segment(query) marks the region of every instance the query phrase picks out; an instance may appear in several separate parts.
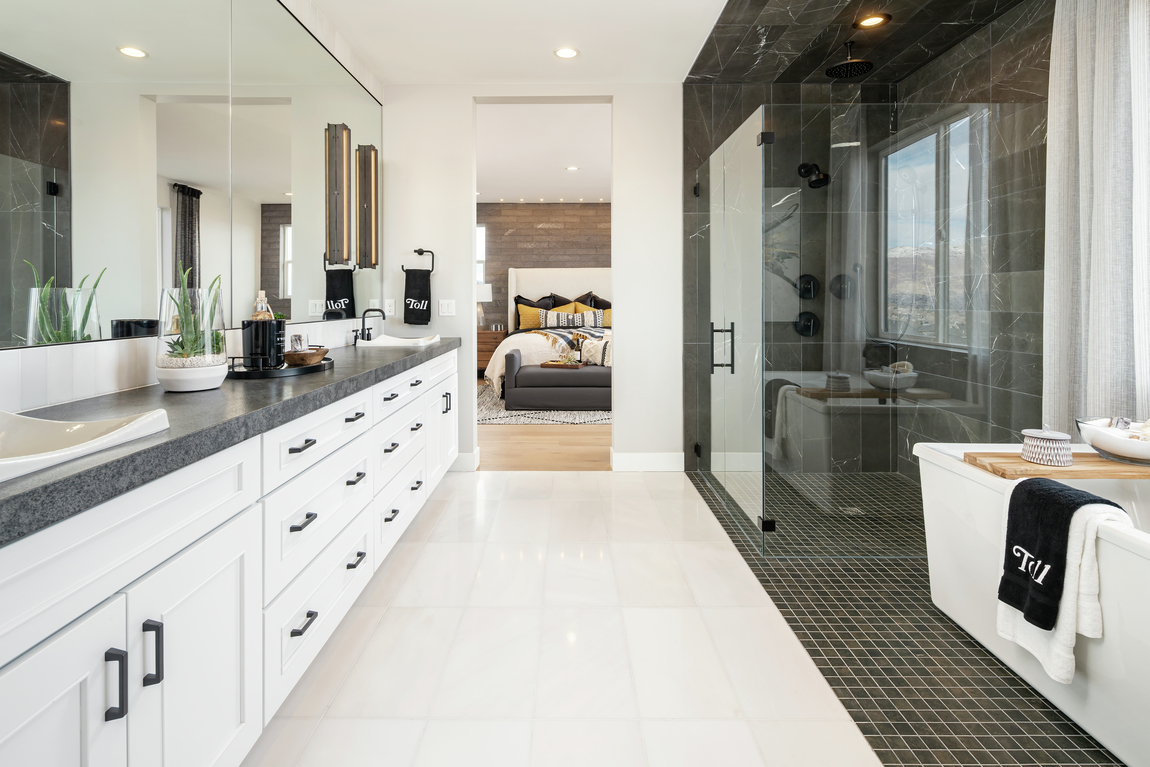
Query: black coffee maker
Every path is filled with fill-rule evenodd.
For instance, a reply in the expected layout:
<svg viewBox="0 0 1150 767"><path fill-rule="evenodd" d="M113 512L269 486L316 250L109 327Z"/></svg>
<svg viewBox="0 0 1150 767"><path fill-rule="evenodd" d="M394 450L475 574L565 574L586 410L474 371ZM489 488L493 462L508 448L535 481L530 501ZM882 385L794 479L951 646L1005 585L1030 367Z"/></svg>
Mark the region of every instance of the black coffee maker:
<svg viewBox="0 0 1150 767"><path fill-rule="evenodd" d="M276 369L284 366L286 320L280 319L270 320L242 320L241 326L243 349L243 366L249 370L261 370Z"/></svg>

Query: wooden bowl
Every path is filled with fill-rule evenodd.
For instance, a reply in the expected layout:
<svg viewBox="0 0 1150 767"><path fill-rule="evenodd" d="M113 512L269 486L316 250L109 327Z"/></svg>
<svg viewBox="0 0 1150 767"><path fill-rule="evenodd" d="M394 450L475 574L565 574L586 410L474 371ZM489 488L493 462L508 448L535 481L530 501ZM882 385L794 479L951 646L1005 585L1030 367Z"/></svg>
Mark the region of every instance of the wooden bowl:
<svg viewBox="0 0 1150 767"><path fill-rule="evenodd" d="M315 364L323 360L329 350L325 348L312 349L301 352L285 352L285 358L286 362L289 367L297 367Z"/></svg>

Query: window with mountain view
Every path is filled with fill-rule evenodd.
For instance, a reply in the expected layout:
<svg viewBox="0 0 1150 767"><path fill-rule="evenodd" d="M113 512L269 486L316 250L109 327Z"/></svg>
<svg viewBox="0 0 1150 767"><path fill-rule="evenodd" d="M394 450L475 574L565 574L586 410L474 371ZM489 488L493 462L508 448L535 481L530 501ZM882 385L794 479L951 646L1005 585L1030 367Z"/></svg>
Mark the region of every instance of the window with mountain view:
<svg viewBox="0 0 1150 767"><path fill-rule="evenodd" d="M918 134L882 156L883 203L885 208L883 220L884 290L883 335L895 339L919 340L944 344L964 344L967 339L966 283L967 265L967 211L970 183L970 118L966 116Z"/></svg>

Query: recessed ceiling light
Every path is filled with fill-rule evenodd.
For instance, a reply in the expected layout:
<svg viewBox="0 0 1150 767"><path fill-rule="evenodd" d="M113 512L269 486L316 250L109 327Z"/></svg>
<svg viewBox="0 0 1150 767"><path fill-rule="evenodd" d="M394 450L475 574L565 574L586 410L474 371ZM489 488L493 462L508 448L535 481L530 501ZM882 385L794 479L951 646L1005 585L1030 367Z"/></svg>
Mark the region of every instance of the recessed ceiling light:
<svg viewBox="0 0 1150 767"><path fill-rule="evenodd" d="M559 201L562 202L564 201L564 198L559 198Z"/></svg>
<svg viewBox="0 0 1150 767"><path fill-rule="evenodd" d="M579 51L577 49L569 47L565 47L555 50L554 52L557 57L565 59L569 59L574 58L579 55Z"/></svg>
<svg viewBox="0 0 1150 767"><path fill-rule="evenodd" d="M292 192L284 192L285 196L292 196Z"/></svg>
<svg viewBox="0 0 1150 767"><path fill-rule="evenodd" d="M572 171L576 171L580 169L576 166L569 166L565 168L567 169L565 170Z"/></svg>
<svg viewBox="0 0 1150 767"><path fill-rule="evenodd" d="M582 202L583 202L583 198L580 198L579 201Z"/></svg>
<svg viewBox="0 0 1150 767"><path fill-rule="evenodd" d="M500 202L504 202L504 199L502 198L500 198Z"/></svg>
<svg viewBox="0 0 1150 767"><path fill-rule="evenodd" d="M144 51L138 48L125 46L119 48L119 52L127 56L135 58L142 58L147 57L148 54Z"/></svg>
<svg viewBox="0 0 1150 767"><path fill-rule="evenodd" d="M605 200L602 198L600 198L599 201L602 202Z"/></svg>
<svg viewBox="0 0 1150 767"><path fill-rule="evenodd" d="M524 199L522 198L520 198L520 202L524 202Z"/></svg>
<svg viewBox="0 0 1150 767"><path fill-rule="evenodd" d="M872 29L886 24L892 20L892 15L884 13L878 13L874 14L869 14L861 18L852 25L857 29Z"/></svg>

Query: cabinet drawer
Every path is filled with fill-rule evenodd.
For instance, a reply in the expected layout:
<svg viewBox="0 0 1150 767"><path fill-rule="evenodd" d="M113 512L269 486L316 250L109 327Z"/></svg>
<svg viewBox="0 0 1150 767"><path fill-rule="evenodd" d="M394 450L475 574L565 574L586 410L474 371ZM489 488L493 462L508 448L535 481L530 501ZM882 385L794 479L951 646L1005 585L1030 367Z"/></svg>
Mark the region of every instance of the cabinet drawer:
<svg viewBox="0 0 1150 767"><path fill-rule="evenodd" d="M425 364L375 385L372 389L375 409L375 423L379 423L418 398L424 391L428 382Z"/></svg>
<svg viewBox="0 0 1150 767"><path fill-rule="evenodd" d="M372 537L372 521L369 507L361 512L264 612L264 722L268 722L336 628L374 572Z"/></svg>
<svg viewBox="0 0 1150 767"><path fill-rule="evenodd" d="M411 458L410 462L400 469L395 478L376 498L373 504L373 531L375 566L379 566L400 536L423 506L428 493L425 482L426 468L423 452L417 452Z"/></svg>
<svg viewBox="0 0 1150 767"><path fill-rule="evenodd" d="M434 425L425 423L425 411L418 403L409 401L408 406L390 416L373 429L371 437L374 444L374 464L375 494L381 492L395 478L397 470L406 465L413 455L423 449L428 431Z"/></svg>
<svg viewBox="0 0 1150 767"><path fill-rule="evenodd" d="M451 351L424 364L425 369L425 380L430 383L438 381L447 375L457 370L457 359L458 357L456 349Z"/></svg>
<svg viewBox="0 0 1150 767"><path fill-rule="evenodd" d="M264 569L263 605L270 603L356 515L374 496L373 450L369 434L356 439L293 479L265 498L263 531Z"/></svg>
<svg viewBox="0 0 1150 767"><path fill-rule="evenodd" d="M369 429L373 424L371 390L365 390L276 428L262 435L263 491L265 495Z"/></svg>

